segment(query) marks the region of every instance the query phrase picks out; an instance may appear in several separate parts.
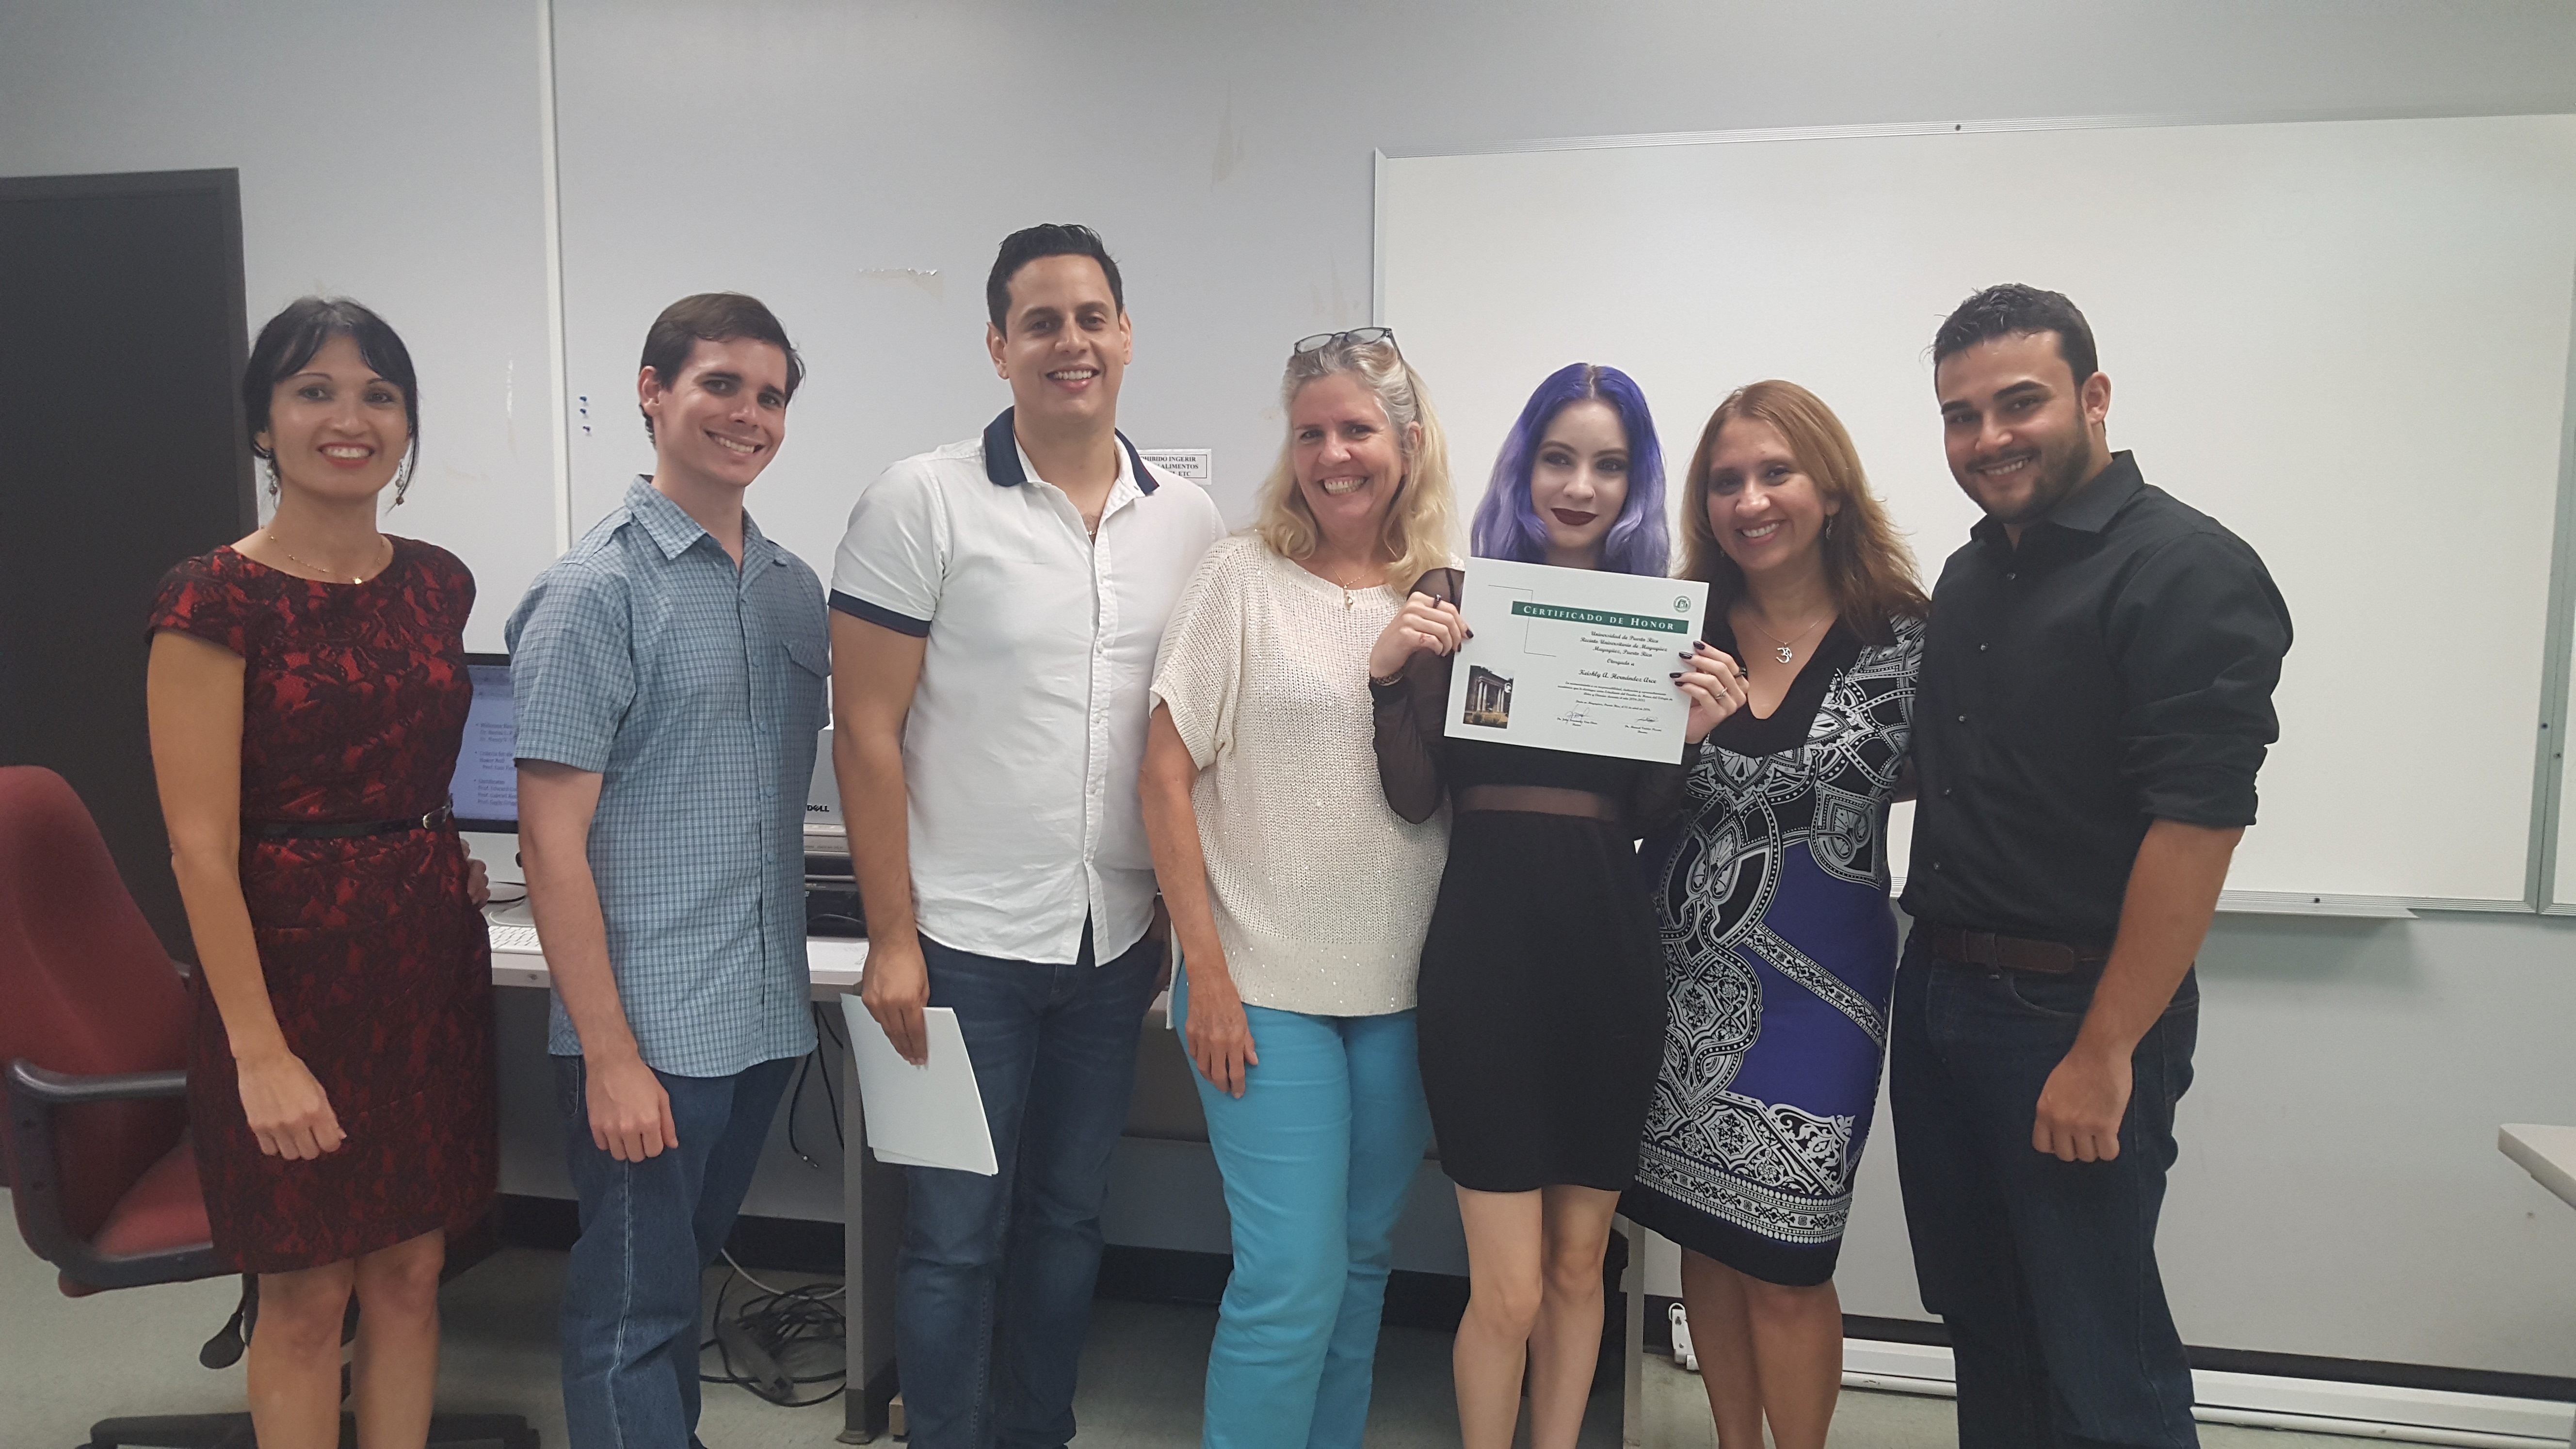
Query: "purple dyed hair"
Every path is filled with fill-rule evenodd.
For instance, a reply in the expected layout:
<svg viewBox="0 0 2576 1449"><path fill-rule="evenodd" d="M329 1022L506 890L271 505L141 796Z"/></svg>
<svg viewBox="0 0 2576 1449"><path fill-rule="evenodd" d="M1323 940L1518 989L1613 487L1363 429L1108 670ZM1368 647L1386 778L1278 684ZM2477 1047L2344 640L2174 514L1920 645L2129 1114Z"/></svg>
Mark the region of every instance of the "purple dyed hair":
<svg viewBox="0 0 2576 1449"><path fill-rule="evenodd" d="M1617 413L1629 445L1628 488L1621 512L1603 541L1600 569L1658 577L1670 573L1670 542L1665 514L1663 458L1648 406L1634 379L1614 368L1575 362L1549 375L1535 390L1504 441L1487 490L1472 520L1470 539L1473 556L1539 563L1546 560L1549 536L1530 496L1535 452L1554 416L1567 404L1586 399L1603 400Z"/></svg>

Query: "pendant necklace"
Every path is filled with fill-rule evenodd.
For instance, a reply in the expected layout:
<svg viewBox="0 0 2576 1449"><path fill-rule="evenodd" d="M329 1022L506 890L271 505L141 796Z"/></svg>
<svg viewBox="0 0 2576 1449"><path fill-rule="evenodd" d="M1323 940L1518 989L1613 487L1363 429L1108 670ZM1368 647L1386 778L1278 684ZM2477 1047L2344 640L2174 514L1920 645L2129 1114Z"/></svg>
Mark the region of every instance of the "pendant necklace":
<svg viewBox="0 0 2576 1449"><path fill-rule="evenodd" d="M301 559L285 546L273 530L264 530L264 536L289 560L314 573L324 575L324 581L329 582L332 571L321 568ZM367 579L352 572L350 582L354 584L363 584ZM386 539L388 556L385 563L390 564L390 540ZM381 564L376 572L381 572Z"/></svg>
<svg viewBox="0 0 2576 1449"><path fill-rule="evenodd" d="M1347 610L1352 609L1355 604L1351 583L1331 579L1341 591L1343 607ZM1365 568L1361 573L1365 575Z"/></svg>
<svg viewBox="0 0 2576 1449"><path fill-rule="evenodd" d="M1784 640L1768 631L1757 619L1753 620L1756 629L1772 640L1776 659L1783 664L1792 663L1795 653L1795 645L1834 616L1830 613L1811 624L1790 639Z"/></svg>

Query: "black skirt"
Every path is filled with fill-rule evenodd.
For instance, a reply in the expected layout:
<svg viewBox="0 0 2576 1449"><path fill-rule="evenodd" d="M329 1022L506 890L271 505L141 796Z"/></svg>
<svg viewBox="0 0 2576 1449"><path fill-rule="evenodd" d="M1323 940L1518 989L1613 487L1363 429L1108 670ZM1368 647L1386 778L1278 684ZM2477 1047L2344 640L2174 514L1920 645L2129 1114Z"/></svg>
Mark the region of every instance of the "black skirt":
<svg viewBox="0 0 2576 1449"><path fill-rule="evenodd" d="M1447 863L1425 946L1419 984L1418 1038L1422 1074L1443 1167L1457 1185L1482 1192L1520 1192L1561 1184L1619 1192L1635 1176L1641 1132L1660 1064L1667 994L1655 920L1632 844L1615 825L1579 817L1511 811L1468 811L1455 816Z"/></svg>

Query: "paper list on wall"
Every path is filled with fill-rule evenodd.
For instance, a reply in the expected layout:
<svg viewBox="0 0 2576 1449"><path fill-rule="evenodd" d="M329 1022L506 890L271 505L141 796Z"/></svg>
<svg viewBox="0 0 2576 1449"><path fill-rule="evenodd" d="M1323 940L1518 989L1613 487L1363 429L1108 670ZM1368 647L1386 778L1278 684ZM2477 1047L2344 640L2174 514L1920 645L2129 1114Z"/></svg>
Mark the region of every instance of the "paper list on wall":
<svg viewBox="0 0 2576 1449"><path fill-rule="evenodd" d="M1139 454L1147 463L1177 476L1203 485L1213 481L1212 449L1195 449L1139 449Z"/></svg>

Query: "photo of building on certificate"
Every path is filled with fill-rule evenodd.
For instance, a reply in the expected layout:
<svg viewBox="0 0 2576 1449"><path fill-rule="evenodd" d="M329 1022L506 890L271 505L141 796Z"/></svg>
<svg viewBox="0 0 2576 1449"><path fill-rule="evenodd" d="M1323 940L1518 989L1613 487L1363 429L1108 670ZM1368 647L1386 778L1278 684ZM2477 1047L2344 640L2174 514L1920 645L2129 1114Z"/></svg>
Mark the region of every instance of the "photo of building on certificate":
<svg viewBox="0 0 2576 1449"><path fill-rule="evenodd" d="M1510 722L1512 680L1480 665L1469 667L1462 719L1463 724L1485 728L1508 729Z"/></svg>

